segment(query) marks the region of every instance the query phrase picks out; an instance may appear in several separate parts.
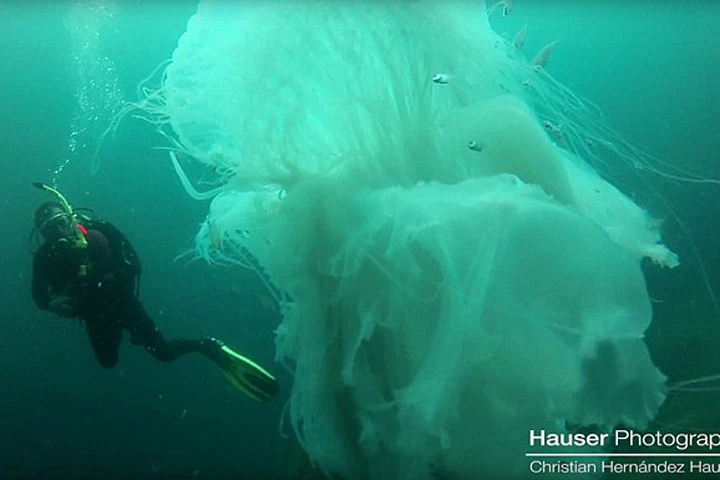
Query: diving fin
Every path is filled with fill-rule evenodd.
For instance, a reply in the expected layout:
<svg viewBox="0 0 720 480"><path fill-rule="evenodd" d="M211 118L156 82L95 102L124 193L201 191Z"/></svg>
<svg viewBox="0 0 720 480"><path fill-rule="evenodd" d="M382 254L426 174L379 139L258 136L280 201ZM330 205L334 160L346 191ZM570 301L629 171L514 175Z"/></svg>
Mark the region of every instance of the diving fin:
<svg viewBox="0 0 720 480"><path fill-rule="evenodd" d="M241 355L217 340L213 339L219 348L217 354L217 358L213 358L220 367L223 374L233 385L255 400L261 402L266 402L273 398L279 391L279 385L276 379L262 367L250 359Z"/></svg>

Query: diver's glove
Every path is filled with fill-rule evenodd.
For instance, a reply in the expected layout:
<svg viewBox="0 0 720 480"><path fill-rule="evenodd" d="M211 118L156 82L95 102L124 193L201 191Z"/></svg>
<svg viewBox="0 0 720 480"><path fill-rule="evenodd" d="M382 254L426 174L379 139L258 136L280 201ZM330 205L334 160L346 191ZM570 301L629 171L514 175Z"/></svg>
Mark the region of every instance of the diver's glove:
<svg viewBox="0 0 720 480"><path fill-rule="evenodd" d="M76 307L76 303L72 297L60 296L56 296L51 299L48 305L48 310L64 318L74 318L78 316Z"/></svg>

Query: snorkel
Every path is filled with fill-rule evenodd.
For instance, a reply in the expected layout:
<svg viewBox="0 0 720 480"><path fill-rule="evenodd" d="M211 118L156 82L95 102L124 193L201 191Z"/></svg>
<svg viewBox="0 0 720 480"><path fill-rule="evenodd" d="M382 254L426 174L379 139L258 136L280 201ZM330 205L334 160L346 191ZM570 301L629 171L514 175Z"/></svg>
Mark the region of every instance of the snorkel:
<svg viewBox="0 0 720 480"><path fill-rule="evenodd" d="M33 182L33 186L52 194L57 198L61 207L64 211L64 213L70 220L73 230L76 234L75 245L77 248L86 249L88 244L86 236L87 230L77 222L77 216L69 203L63 195L56 189L46 184L39 182Z"/></svg>

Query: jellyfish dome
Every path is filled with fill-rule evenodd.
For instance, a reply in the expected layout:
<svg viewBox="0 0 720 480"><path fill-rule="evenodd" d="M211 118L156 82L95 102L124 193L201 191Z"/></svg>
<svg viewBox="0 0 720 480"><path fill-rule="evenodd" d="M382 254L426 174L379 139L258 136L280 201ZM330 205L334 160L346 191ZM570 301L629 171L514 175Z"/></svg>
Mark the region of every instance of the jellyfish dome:
<svg viewBox="0 0 720 480"><path fill-rule="evenodd" d="M652 320L650 302L640 265L643 258L671 268L679 261L661 242L656 223L570 147L556 144L535 112L562 107L562 96L534 95L522 85L530 77L539 84L543 78L490 28L484 2L419 2L201 2L166 69L161 89L149 96L144 106L179 149L220 172L221 181L197 240L197 251L208 259L232 261L257 270L281 302L283 318L276 332L277 357L294 373L289 412L295 434L314 465L343 478L492 478L525 475L529 431L544 429L560 433L581 424L609 430L620 423L641 428L653 418L666 395L665 376L653 365L642 336Z"/></svg>

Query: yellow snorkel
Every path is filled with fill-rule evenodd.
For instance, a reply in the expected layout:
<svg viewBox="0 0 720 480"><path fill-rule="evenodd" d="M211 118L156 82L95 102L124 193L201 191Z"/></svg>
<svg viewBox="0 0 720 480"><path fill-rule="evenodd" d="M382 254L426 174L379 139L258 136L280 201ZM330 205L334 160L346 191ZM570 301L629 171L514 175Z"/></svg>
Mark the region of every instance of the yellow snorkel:
<svg viewBox="0 0 720 480"><path fill-rule="evenodd" d="M73 229L76 234L75 246L79 248L87 248L87 239L79 227L76 214L67 200L58 190L46 184L39 182L34 182L33 186L52 194L58 199L59 203L71 221Z"/></svg>

